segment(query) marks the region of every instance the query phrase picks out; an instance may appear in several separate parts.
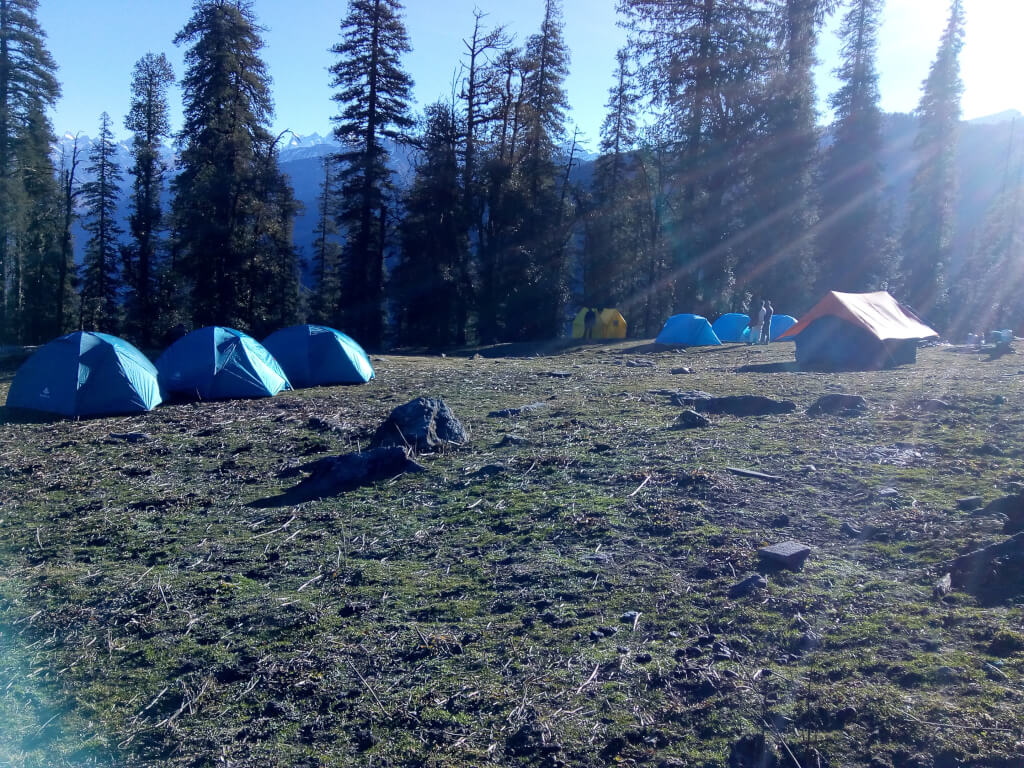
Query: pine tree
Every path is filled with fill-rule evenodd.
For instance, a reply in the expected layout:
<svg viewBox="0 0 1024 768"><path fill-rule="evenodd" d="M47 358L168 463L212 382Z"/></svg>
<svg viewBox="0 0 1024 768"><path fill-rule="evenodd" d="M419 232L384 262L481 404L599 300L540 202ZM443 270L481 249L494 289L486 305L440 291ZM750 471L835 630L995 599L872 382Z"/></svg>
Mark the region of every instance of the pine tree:
<svg viewBox="0 0 1024 768"><path fill-rule="evenodd" d="M56 336L69 331L71 322L78 318L76 313L73 318L71 311L77 298L76 286L77 282L73 248L72 222L77 218L76 207L80 191L76 175L81 159L81 150L79 146L79 135L73 138L69 156L66 148L62 147L59 173L61 230L60 235L60 254L56 280L55 311L55 323Z"/></svg>
<svg viewBox="0 0 1024 768"><path fill-rule="evenodd" d="M917 168L912 182L903 240L902 297L921 315L937 325L943 325L946 294L948 289L946 275L950 261L957 183L955 156L963 86L960 76L959 55L963 45L965 20L963 0L952 0L948 22L942 36L937 55L924 82L921 100L916 111L919 127L914 146Z"/></svg>
<svg viewBox="0 0 1024 768"><path fill-rule="evenodd" d="M61 90L55 76L56 66L45 45L45 35L36 18L38 0L0 0L0 342L22 339L33 343L57 327L53 312L53 282L46 277L55 270L60 251L59 244L58 192L49 149L54 137L45 111L56 103ZM35 284L26 286L25 278L34 274Z"/></svg>
<svg viewBox="0 0 1024 768"><path fill-rule="evenodd" d="M331 157L325 157L322 164L324 176L317 201L316 223L314 230L313 255L312 264L315 283L310 309L310 317L313 322L328 324L334 321L341 303L340 272L341 247L337 241L338 229L331 208L335 180L333 175L334 161Z"/></svg>
<svg viewBox="0 0 1024 768"><path fill-rule="evenodd" d="M587 216L587 245L584 256L584 306L618 306L625 293L625 282L635 265L629 256L636 253L636 241L631 232L630 222L634 209L632 194L636 179L630 153L637 139L637 95L626 49L617 51L614 84L610 89L606 116L601 128L601 154L596 162L594 171L593 208Z"/></svg>
<svg viewBox="0 0 1024 768"><path fill-rule="evenodd" d="M757 140L749 144L752 179L747 198L752 203L744 229L749 235L743 267L739 272L739 292L746 290L772 299L780 307L806 306L813 290L813 277L817 262L814 235L819 213L815 185L818 139L813 75L814 55L819 29L835 0L775 0L769 7L767 32L775 39L765 50L769 66L763 94L750 94L754 114L763 112L755 133ZM792 280L793 274L801 274L801 280Z"/></svg>
<svg viewBox="0 0 1024 768"><path fill-rule="evenodd" d="M565 123L568 106L564 83L569 71L569 52L564 41L561 8L558 0L546 0L541 30L527 40L523 56L523 126L521 168L525 209L514 247L508 251L505 289L509 297L505 326L516 341L554 336L559 327L560 311L567 297L565 251L569 230L557 160L558 148L565 136Z"/></svg>
<svg viewBox="0 0 1024 768"><path fill-rule="evenodd" d="M767 76L772 61L767 49L770 40L763 9L743 0L620 0L638 63L641 89L653 107L662 111L661 140L669 143L677 160L669 173L676 181L678 190L674 205L665 208L661 223L671 250L673 297L677 311L716 311L729 306L735 290L736 269L744 254L745 220L754 219L749 209L750 147L759 141L758 120L763 113L762 98L757 89Z"/></svg>
<svg viewBox="0 0 1024 768"><path fill-rule="evenodd" d="M396 279L402 336L405 342L440 347L465 341L465 312L470 297L465 295L468 242L461 213L462 194L458 156L462 127L451 105L441 102L428 106L422 145L422 160L417 166L415 180L405 199L406 214L402 224L402 259L396 274Z"/></svg>
<svg viewBox="0 0 1024 768"><path fill-rule="evenodd" d="M348 13L341 23L342 40L331 49L340 58L331 68L331 87L338 89L332 97L342 109L334 119L334 135L345 147L338 155L341 204L336 218L347 233L342 255L342 304L337 315L341 324L363 344L373 347L382 344L384 332L384 301L385 257L389 229L394 219L393 186L384 139L403 139L403 132L414 125L409 113L412 81L401 67L400 57L411 49L401 15L402 6L399 0L350 0Z"/></svg>
<svg viewBox="0 0 1024 768"><path fill-rule="evenodd" d="M191 317L196 325L227 324L252 329L265 326L269 318L291 311L280 305L293 303L298 297L283 296L265 281L269 270L290 277L277 260L289 257L282 252L280 240L295 212L294 199L276 164L275 138L267 132L272 115L269 77L259 52L263 46L249 0L196 0L192 17L175 39L175 44L192 44L185 56L184 99L184 126L178 138L181 171L172 184L174 194L175 268L192 298Z"/></svg>
<svg viewBox="0 0 1024 768"><path fill-rule="evenodd" d="M878 26L883 0L853 0L843 19L840 31L842 62L835 72L842 85L831 97L829 103L834 110L833 139L823 164L822 187L821 266L818 277L818 293L831 290L856 292L877 289L889 275L883 261L885 233L883 227L881 204L882 182L880 156L882 145L878 76L875 66Z"/></svg>
<svg viewBox="0 0 1024 768"><path fill-rule="evenodd" d="M126 332L145 347L151 346L156 338L155 331L164 323L157 310L160 234L164 226L161 199L167 167L161 157L162 141L171 135L167 90L174 81L173 69L164 54L148 53L135 64L131 86L132 98L129 112L125 119L125 127L134 133L131 150L134 163L130 171L133 181L129 223L132 242L126 250L125 279L129 290L126 300Z"/></svg>
<svg viewBox="0 0 1024 768"><path fill-rule="evenodd" d="M89 154L90 165L86 168L93 179L81 187L85 210L85 229L90 235L86 248L83 266L80 319L80 329L97 330L109 333L117 333L119 324L119 277L118 262L121 252L119 237L123 232L116 220L116 211L122 174L116 162L116 147L110 127L110 116L105 111L100 117L100 131Z"/></svg>

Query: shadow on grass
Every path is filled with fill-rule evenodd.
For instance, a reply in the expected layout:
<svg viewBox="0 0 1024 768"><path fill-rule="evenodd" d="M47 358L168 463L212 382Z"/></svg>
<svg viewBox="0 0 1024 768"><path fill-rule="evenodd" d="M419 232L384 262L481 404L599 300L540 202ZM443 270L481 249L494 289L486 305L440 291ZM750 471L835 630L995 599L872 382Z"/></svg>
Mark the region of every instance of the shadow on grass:
<svg viewBox="0 0 1024 768"><path fill-rule="evenodd" d="M797 362L793 361L759 364L752 364L741 366L734 370L738 373L788 373L799 372L803 370Z"/></svg>
<svg viewBox="0 0 1024 768"><path fill-rule="evenodd" d="M3 406L0 410L0 424L52 424L75 418L41 411Z"/></svg>

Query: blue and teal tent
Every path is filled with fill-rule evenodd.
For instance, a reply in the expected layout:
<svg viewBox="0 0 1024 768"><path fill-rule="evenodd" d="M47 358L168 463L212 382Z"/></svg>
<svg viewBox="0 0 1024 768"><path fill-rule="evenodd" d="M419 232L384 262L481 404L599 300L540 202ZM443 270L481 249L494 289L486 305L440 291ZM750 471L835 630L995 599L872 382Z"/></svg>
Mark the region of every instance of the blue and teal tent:
<svg viewBox="0 0 1024 768"><path fill-rule="evenodd" d="M164 392L197 397L201 399L222 399L272 396L290 387L288 378L272 355L257 341L245 333L226 327L208 326L189 333L169 346L155 363Z"/></svg>
<svg viewBox="0 0 1024 768"><path fill-rule="evenodd" d="M318 325L297 325L279 330L264 339L263 345L276 359L294 387L307 387L340 384L360 384L368 382L375 374L368 356L361 346L349 336L332 328Z"/></svg>
<svg viewBox="0 0 1024 768"><path fill-rule="evenodd" d="M655 343L670 345L675 344L691 346L721 345L721 341L715 333L705 317L693 314L679 314L670 317L666 322L656 338Z"/></svg>
<svg viewBox="0 0 1024 768"><path fill-rule="evenodd" d="M744 331L748 328L749 322L749 316L745 314L735 313L726 313L717 318L711 327L721 342L740 342L745 341Z"/></svg>
<svg viewBox="0 0 1024 768"><path fill-rule="evenodd" d="M123 339L103 333L78 331L53 340L36 351L19 369L11 385L6 402L7 407L30 409L74 417L144 412L156 407L162 401L156 369L143 353Z"/></svg>

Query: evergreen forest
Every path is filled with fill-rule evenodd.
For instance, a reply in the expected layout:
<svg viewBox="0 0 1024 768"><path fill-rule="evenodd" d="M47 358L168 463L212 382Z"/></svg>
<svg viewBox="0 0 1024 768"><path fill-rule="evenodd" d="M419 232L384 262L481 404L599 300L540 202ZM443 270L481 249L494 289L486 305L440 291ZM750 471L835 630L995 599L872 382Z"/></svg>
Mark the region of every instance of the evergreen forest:
<svg viewBox="0 0 1024 768"><path fill-rule="evenodd" d="M995 327L1024 328L1024 269L1021 265L1020 155L1011 144L1001 186L963 260L952 259L959 185L955 152L961 121L960 55L965 33L964 1L949 0L947 21L915 111L915 134L902 159L910 179L905 206L897 209L886 194L877 59L882 0L618 0L618 20L628 31L628 46L609 55L607 110L591 172L580 174L581 138L572 130L565 82L572 66L559 0L546 0L534 34L516 40L499 20L479 11L466 20L462 46L445 65L459 68L452 96L416 112L403 56L412 49L401 0L350 0L342 13L329 76L333 102L325 105L339 149L323 160L312 247L296 247L293 227L301 206L278 158L283 137L272 135L273 100L258 19L251 0L196 0L172 43L185 51L185 72L174 72L165 54L147 53L131 72L131 107L127 116L101 114L91 147L57 145L48 113L61 96L58 68L37 18L38 0L0 0L0 344L34 345L75 329L105 331L152 349L178 329L225 324L259 336L304 320L338 327L372 350L398 346L440 348L556 338L579 306L619 307L636 337L652 336L670 313L747 311L764 296L796 315L828 291L886 290L950 336ZM822 126L812 72L817 41L832 17L840 19L839 88L827 96L835 122ZM119 124L131 135L131 164L119 167L112 139ZM180 85L185 119L176 133L169 119L169 93ZM398 149L414 159L414 174L399 180L392 155ZM123 201L130 211L126 224L114 212Z"/></svg>

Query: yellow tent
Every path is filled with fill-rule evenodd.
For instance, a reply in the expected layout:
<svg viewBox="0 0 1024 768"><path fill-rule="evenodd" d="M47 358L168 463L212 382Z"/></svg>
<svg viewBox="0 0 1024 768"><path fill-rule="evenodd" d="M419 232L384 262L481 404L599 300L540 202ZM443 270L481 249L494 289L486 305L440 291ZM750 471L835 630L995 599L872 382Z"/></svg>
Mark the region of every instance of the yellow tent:
<svg viewBox="0 0 1024 768"><path fill-rule="evenodd" d="M598 315L593 332L593 339L622 339L626 337L627 325L621 313L615 309L604 309ZM572 327L572 338L581 339L585 337L585 317L590 308L583 307L575 316Z"/></svg>

